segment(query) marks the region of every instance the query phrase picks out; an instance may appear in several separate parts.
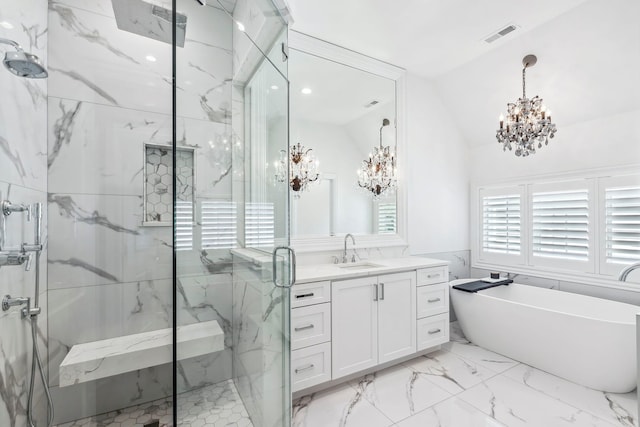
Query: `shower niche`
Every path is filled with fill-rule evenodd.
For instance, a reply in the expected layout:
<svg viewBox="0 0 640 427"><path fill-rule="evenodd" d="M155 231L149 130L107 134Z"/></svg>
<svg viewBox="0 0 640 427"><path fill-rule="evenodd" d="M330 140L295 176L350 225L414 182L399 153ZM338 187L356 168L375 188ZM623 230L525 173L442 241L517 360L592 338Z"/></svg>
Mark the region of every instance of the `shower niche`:
<svg viewBox="0 0 640 427"><path fill-rule="evenodd" d="M144 144L144 199L143 204L144 214L143 226L171 226L173 218L173 158L172 147L152 144ZM189 221L193 220L195 162L194 149L187 147L176 147L175 157L176 161L176 208L177 218Z"/></svg>

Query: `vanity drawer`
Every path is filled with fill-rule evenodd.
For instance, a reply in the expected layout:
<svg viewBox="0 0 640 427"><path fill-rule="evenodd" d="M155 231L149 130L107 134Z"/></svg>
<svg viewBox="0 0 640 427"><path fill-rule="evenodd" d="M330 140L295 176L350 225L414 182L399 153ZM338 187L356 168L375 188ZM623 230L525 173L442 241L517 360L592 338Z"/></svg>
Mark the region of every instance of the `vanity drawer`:
<svg viewBox="0 0 640 427"><path fill-rule="evenodd" d="M326 342L331 340L331 309L328 303L304 307L296 308L292 310L291 327L291 346L292 350L296 350L305 347Z"/></svg>
<svg viewBox="0 0 640 427"><path fill-rule="evenodd" d="M297 285L294 285L291 292L291 307L293 308L306 306L314 304L325 303L331 301L331 290L330 281L324 281L322 282L315 282Z"/></svg>
<svg viewBox="0 0 640 427"><path fill-rule="evenodd" d="M447 312L449 309L449 287L448 283L440 283L435 285L418 287L417 290L417 317L418 319Z"/></svg>
<svg viewBox="0 0 640 427"><path fill-rule="evenodd" d="M295 392L305 388L331 380L331 342L325 343L293 351L291 354L291 373L292 391Z"/></svg>
<svg viewBox="0 0 640 427"><path fill-rule="evenodd" d="M433 284L438 283L449 282L448 273L448 266L440 266L438 267L433 267L421 269L417 270L417 286L421 286Z"/></svg>
<svg viewBox="0 0 640 427"><path fill-rule="evenodd" d="M449 341L449 314L447 313L437 315L417 320L417 350L420 351Z"/></svg>

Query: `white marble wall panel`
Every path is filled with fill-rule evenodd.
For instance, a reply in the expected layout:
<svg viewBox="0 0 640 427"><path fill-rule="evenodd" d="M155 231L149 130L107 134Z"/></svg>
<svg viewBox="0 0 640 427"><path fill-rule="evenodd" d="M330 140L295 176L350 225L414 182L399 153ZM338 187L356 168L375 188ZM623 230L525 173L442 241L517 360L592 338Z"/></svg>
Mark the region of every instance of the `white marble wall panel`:
<svg viewBox="0 0 640 427"><path fill-rule="evenodd" d="M21 307L14 307L7 311L0 311L0 334L2 338L0 344L0 404L0 426L25 425L32 349L31 327L29 321L22 318L20 311ZM14 297L30 297L35 305L35 258L30 271L25 271L25 266L0 266L0 297L8 294ZM6 225L7 237L4 249L17 248L24 242L33 243L33 222L27 222L25 213L13 213L7 218ZM45 246L40 262L40 283L39 302L42 312L38 318L38 344L42 355L46 358L47 338L47 320L46 241L47 237L45 232L42 239ZM43 192L0 181L0 199L6 198L15 203L31 204L39 201L46 207L46 194ZM35 391L35 402L42 402L44 391L38 380ZM45 411L40 410L42 405L38 405L34 414L37 420L44 424ZM43 212L43 231L46 231L47 219L46 208Z"/></svg>
<svg viewBox="0 0 640 427"><path fill-rule="evenodd" d="M114 18L52 1L50 5L50 96L73 99L162 113L171 114L171 45L118 29ZM178 115L217 122L228 122L230 117L230 104L231 55L224 41L229 39L230 25L213 26L209 21L204 29L210 35L207 40L191 40L188 28L185 48L181 49L177 68L179 90ZM194 9L192 17L201 14L195 21L210 18L221 20L225 19L222 11L214 8Z"/></svg>
<svg viewBox="0 0 640 427"><path fill-rule="evenodd" d="M28 187L46 191L46 166L43 160L46 156L47 84L46 79L29 79L17 77L2 68L0 75L0 92L2 96L0 107L0 180ZM47 2L43 0L26 0L18 2L4 2L0 11L0 20L3 24L0 28L0 37L16 41L27 51L36 55L47 65ZM3 45L2 52L13 50L10 46Z"/></svg>
<svg viewBox="0 0 640 427"><path fill-rule="evenodd" d="M142 227L142 198L135 196L80 195L59 194L49 194L50 229L49 248L49 289L55 289L163 278L170 278L172 273L172 244L171 229L154 227Z"/></svg>

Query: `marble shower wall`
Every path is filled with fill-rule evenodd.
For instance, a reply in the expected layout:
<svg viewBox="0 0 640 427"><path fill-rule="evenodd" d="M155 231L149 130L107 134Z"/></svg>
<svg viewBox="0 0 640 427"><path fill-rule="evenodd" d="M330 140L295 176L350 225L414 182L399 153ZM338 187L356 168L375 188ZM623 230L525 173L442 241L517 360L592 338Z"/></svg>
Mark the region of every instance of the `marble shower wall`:
<svg viewBox="0 0 640 427"><path fill-rule="evenodd" d="M110 0L49 0L50 71L48 101L49 118L48 147L42 149L44 170L48 172L48 205L50 218L49 259L49 359L50 383L56 404L57 422L64 422L154 400L171 394L172 368L170 364L67 387L58 387L58 368L72 345L172 326L172 227L143 227L144 144L172 146L171 45L118 29ZM180 0L177 10L187 16L186 45L177 51L177 146L194 148L195 174L195 219L192 248L178 251L178 324L217 320L226 333L227 350L178 363L178 388L182 391L231 378L231 271L229 250L202 249L200 212L203 201L231 199L231 155L230 120L232 59L231 52L231 21L221 9L200 6L194 1ZM171 2L153 0L155 4L171 9Z"/></svg>
<svg viewBox="0 0 640 427"><path fill-rule="evenodd" d="M7 199L14 203L32 204L39 201L46 208L47 174L46 164L47 104L47 79L28 79L15 76L2 67L0 71L0 182L0 200ZM15 307L6 312L0 312L0 415L0 425L9 427L26 425L26 412L31 362L31 333L29 322L21 318L20 308ZM47 65L47 0L24 0L19 1L4 1L0 10L0 37L17 41L26 51L36 54ZM0 294L35 298L35 267L26 272L23 266L0 266ZM2 250L19 248L22 242L33 243L33 222L26 222L26 214L14 213L6 218L6 238ZM43 225L45 249L41 257L40 305L44 311L38 318L38 335L41 352L46 355L47 336L46 237L47 222L46 209L43 208ZM35 418L40 426L46 421L46 408L43 389L40 381L36 381L35 402ZM13 50L10 46L0 45L0 53Z"/></svg>

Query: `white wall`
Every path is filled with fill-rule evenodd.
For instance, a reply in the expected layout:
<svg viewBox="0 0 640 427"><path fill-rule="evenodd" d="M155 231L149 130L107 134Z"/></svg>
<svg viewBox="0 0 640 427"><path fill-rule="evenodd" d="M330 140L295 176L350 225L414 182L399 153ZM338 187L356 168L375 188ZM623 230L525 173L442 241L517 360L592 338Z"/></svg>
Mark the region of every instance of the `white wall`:
<svg viewBox="0 0 640 427"><path fill-rule="evenodd" d="M502 182L529 176L565 173L589 169L621 166L640 163L640 109L637 110L577 123L564 127L559 126L555 139L550 140L549 145L539 150L535 155L524 158L517 157L511 152L504 152L498 143L479 146L470 150L470 165L472 184Z"/></svg>
<svg viewBox="0 0 640 427"><path fill-rule="evenodd" d="M407 79L407 165L398 164L399 168L406 167L408 195L408 241L411 254L457 251L469 249L469 172L468 149L462 136L452 119L451 115L435 90L432 83L409 73Z"/></svg>

